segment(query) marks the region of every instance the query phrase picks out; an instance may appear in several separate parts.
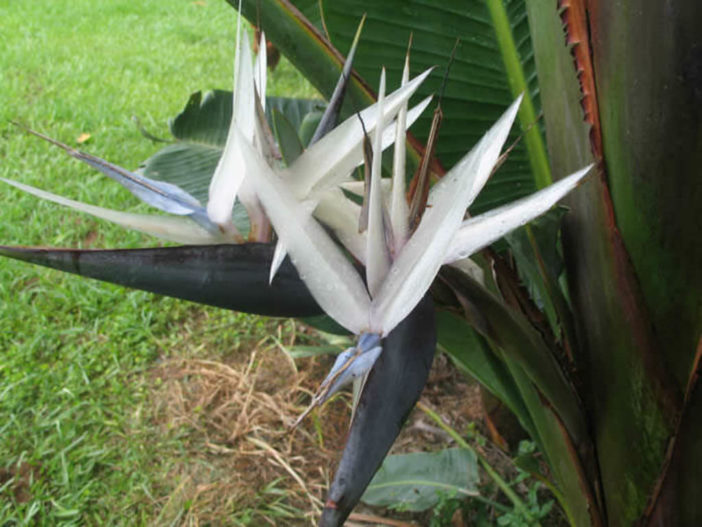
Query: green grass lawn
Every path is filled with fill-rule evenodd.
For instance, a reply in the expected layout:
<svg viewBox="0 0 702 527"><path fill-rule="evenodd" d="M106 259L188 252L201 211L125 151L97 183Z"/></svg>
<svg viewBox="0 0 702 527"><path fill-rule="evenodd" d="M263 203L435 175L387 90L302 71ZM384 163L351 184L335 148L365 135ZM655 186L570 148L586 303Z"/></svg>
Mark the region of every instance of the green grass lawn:
<svg viewBox="0 0 702 527"><path fill-rule="evenodd" d="M144 421L150 388L146 369L174 348L191 341L212 355L228 353L260 334L266 322L260 318L199 307L189 303L128 290L8 260L0 260L0 525L138 525L151 523L158 515L165 471L162 452L179 450L175 440L150 429ZM107 207L143 211L147 208L121 187L44 142L22 132L7 121L15 120L74 146L80 133L92 136L81 149L132 169L160 147L141 136L130 118L135 115L155 135L168 136L167 121L181 109L192 91L231 87L236 13L222 0L109 0L25 0L0 2L0 176L25 182L72 198ZM158 245L158 241L38 200L0 183L0 244L46 245L67 247L120 248ZM284 60L273 77L271 93L309 95L313 92Z"/></svg>

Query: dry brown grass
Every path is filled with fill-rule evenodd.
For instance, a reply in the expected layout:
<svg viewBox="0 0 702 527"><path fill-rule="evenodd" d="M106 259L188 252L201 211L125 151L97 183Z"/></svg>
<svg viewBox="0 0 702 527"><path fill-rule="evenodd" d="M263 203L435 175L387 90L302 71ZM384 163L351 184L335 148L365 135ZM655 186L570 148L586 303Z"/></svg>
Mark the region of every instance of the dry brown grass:
<svg viewBox="0 0 702 527"><path fill-rule="evenodd" d="M165 496L156 500L161 512L154 522L160 525L314 525L323 504L323 498L342 450L350 416L350 394L341 395L315 411L293 432L288 428L305 408L333 360L330 356L302 359L294 362L280 350L280 340L266 339L253 345L253 352L237 352L225 360L210 360L198 357L179 357L166 360L154 369L153 420L163 434L176 434L183 451L164 453ZM437 359L423 398L424 403L439 409L449 423L459 431L480 414L479 398L474 386L470 386L441 358ZM402 452L438 449L447 445L446 435L431 424L422 413L415 411L393 449ZM406 521L384 519L372 513L355 515L347 525L412 525Z"/></svg>

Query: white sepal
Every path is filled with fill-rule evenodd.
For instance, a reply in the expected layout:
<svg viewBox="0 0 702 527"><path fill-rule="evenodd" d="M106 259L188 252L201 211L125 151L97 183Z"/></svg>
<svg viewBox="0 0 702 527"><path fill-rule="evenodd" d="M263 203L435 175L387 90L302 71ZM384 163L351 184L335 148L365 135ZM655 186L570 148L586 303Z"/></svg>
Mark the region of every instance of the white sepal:
<svg viewBox="0 0 702 527"><path fill-rule="evenodd" d="M242 150L250 178L274 228L302 279L315 299L326 313L348 330L357 334L367 329L370 299L361 278L344 254L312 216L306 206L295 199L288 183L275 174L253 147L239 135Z"/></svg>
<svg viewBox="0 0 702 527"><path fill-rule="evenodd" d="M207 212L211 221L219 225L224 225L231 222L233 206L243 180L245 176L245 166L241 152L236 143L236 135L233 130L237 127L244 131L244 137L252 142L254 131L255 103L253 71L248 37L244 34L239 43L235 64L235 75L232 118L224 150L216 168L209 187L209 200L207 206Z"/></svg>
<svg viewBox="0 0 702 527"><path fill-rule="evenodd" d="M333 187L318 194L319 200L317 207L314 212L315 217L323 224L331 230L339 241L351 254L355 258L364 265L366 261L366 232L358 233L358 225L360 213L360 206L348 199L338 187Z"/></svg>
<svg viewBox="0 0 702 527"><path fill-rule="evenodd" d="M287 255L287 252L283 244L280 239L278 239L275 247L273 255L269 272L269 284L271 284L281 265Z"/></svg>
<svg viewBox="0 0 702 527"><path fill-rule="evenodd" d="M462 259L491 244L506 234L515 229L522 226L547 211L568 193L577 186L593 165L591 165L531 195L464 221L454 236L444 262L449 263Z"/></svg>
<svg viewBox="0 0 702 527"><path fill-rule="evenodd" d="M407 102L401 108L397 116L395 133L392 186L390 209L390 215L394 244L393 251L397 255L407 240L409 230L408 223L409 209L406 199L406 142L407 120ZM406 58L401 81L402 87L409 81L409 51Z"/></svg>
<svg viewBox="0 0 702 527"><path fill-rule="evenodd" d="M306 150L288 169L291 173L289 180L293 182L295 194L299 197L307 196L314 186L333 185L339 178L343 178L363 160L362 144L364 135L358 115L354 114ZM399 110L431 72L429 69L387 97L385 101L384 122L391 122ZM374 131L378 121L377 103L360 112L360 117L363 121L367 134Z"/></svg>
<svg viewBox="0 0 702 527"><path fill-rule="evenodd" d="M212 234L189 219L181 216L166 216L139 214L124 212L92 205L70 199L27 185L0 177L0 180L6 183L38 197L117 224L121 226L177 243L193 245L228 243L235 243L235 238L222 233Z"/></svg>
<svg viewBox="0 0 702 527"><path fill-rule="evenodd" d="M366 277L368 288L372 298L376 295L390 267L390 258L386 241L383 214L384 205L381 186L382 168L382 138L385 122L383 118L384 110L386 77L384 67L381 72L377 106L379 116L373 139L373 155L371 171L368 211L368 230L366 250Z"/></svg>
<svg viewBox="0 0 702 527"><path fill-rule="evenodd" d="M476 146L443 177L431 190L426 210L418 227L394 262L378 296L374 299L371 311L371 330L387 334L408 315L427 291L443 262L452 240L461 223L467 208L489 177L512 125L521 101L521 96L503 115L483 137Z"/></svg>
<svg viewBox="0 0 702 527"><path fill-rule="evenodd" d="M284 260L287 255L287 251L282 241L278 237L272 259L269 274L269 285L273 280ZM302 207L306 214L311 215L317 203L309 200L301 203Z"/></svg>

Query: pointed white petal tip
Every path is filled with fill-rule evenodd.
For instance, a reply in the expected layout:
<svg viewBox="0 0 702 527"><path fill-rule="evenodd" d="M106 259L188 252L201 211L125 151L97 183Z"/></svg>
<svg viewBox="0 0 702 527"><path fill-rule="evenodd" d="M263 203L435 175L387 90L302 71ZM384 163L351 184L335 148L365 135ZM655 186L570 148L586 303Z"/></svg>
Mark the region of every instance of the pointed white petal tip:
<svg viewBox="0 0 702 527"><path fill-rule="evenodd" d="M466 257L491 244L510 232L526 224L547 211L581 183L594 165L590 165L531 195L464 221L454 236L443 263L451 263Z"/></svg>
<svg viewBox="0 0 702 527"><path fill-rule="evenodd" d="M69 199L37 188L0 177L0 180L8 184L35 196L117 224L125 228L139 231L143 233L178 243L193 245L225 243L231 243L235 241L232 236L222 233L211 233L189 219L181 216L169 216L138 214L104 208Z"/></svg>

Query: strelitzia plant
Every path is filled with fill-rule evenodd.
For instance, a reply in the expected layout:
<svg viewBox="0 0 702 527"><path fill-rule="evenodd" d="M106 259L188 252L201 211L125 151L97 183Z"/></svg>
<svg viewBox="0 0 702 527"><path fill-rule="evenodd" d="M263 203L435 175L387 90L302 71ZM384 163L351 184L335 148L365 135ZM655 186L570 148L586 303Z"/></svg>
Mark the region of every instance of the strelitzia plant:
<svg viewBox="0 0 702 527"><path fill-rule="evenodd" d="M205 207L178 186L139 175L49 139L72 155L117 180L145 202L176 217L137 215L85 205L17 182L4 181L43 198L161 237L198 246L124 251L80 251L1 247L0 254L118 283L228 308L273 315L300 316L324 313L357 337L357 344L340 355L311 405L320 404L350 381L365 378L343 456L330 490L319 525L341 525L354 507L393 442L426 381L436 346L434 310L429 290L442 266L459 262L545 212L583 180L589 166L528 197L474 217L466 217L466 211L492 174L522 101L520 96L472 149L429 191L420 216L410 222L404 161L407 129L429 104L430 98L408 110L408 99L431 71L410 80L407 57L401 86L387 97L383 70L376 103L334 127L339 101L350 73L351 61L347 61L335 95L314 138L315 142L285 167L279 161L279 148L264 118L265 62L260 56L253 67L247 39L239 37L232 118L224 150L211 179L209 201ZM362 207L348 198L343 189L355 167L364 160L364 141L368 177ZM237 199L246 207L251 227L246 243L231 216ZM392 178L382 178L381 152L393 143L395 147ZM555 408L567 405L555 389L542 394ZM548 386L562 386L556 371L540 373L557 379ZM275 231L277 243L273 250L269 226ZM579 422L567 421L566 426L577 431ZM282 262L286 253L293 264ZM353 55L359 34L348 55Z"/></svg>
<svg viewBox="0 0 702 527"><path fill-rule="evenodd" d="M369 14L363 42L372 53L358 66L351 92L360 100L370 101L382 66L400 63L404 55L402 27L413 33L415 60L448 61L455 38L462 38L449 80L437 158L449 168L458 160L461 145L521 93L526 94L518 116L524 138L475 203L472 213L546 185L561 175L594 162L596 175L567 199L571 210L560 222L555 211L480 256L492 265L484 280L491 293L450 266L443 266L433 286L440 347L512 411L540 449L558 498L572 526L702 525L700 494L702 379L702 258L698 204L702 194L700 134L700 1L681 0L674 5L652 1L594 2L583 0L497 0L433 3L412 0L307 2L284 0L244 0L243 13L264 28L275 43L321 92L329 93L334 80L320 64L330 64L334 56L328 42L344 46L361 12ZM429 137L429 119L422 119L412 130L419 138ZM544 392L558 393L559 408Z"/></svg>

